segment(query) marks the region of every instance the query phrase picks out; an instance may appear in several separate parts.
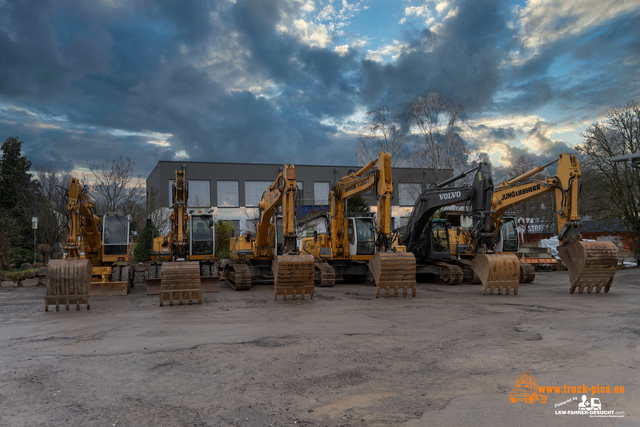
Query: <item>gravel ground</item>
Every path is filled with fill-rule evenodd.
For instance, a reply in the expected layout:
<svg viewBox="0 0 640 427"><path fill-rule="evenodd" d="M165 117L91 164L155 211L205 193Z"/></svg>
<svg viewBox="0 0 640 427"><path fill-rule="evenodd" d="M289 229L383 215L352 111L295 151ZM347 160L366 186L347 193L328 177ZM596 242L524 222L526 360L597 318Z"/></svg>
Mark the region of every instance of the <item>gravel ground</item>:
<svg viewBox="0 0 640 427"><path fill-rule="evenodd" d="M307 425L311 426L560 425L639 425L640 311L640 268L619 271L609 294L569 294L567 272L538 273L535 283L521 285L519 295L480 295L480 286L419 284L417 297L375 299L375 286L341 284L333 288L317 288L314 300L274 301L272 286L259 285L238 293L221 282L221 292L205 294L202 305L158 307L158 297L145 296L145 287L139 285L126 297L92 297L91 310L44 312L44 287L0 289L0 425L169 426L258 426ZM554 407L576 394L547 394L547 404L510 403L508 397L517 375L530 370L541 385L596 385L625 386L625 394L596 394L605 410L625 411L624 418L591 418L587 415L555 415L557 409L578 409L575 403Z"/></svg>

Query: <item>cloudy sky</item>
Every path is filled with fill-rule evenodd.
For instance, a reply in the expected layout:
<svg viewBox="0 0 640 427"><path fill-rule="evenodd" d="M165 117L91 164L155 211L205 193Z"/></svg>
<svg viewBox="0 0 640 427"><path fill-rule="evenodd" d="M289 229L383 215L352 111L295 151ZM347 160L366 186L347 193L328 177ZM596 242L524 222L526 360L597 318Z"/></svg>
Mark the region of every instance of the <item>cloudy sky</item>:
<svg viewBox="0 0 640 427"><path fill-rule="evenodd" d="M601 118L609 107L640 99L640 2L636 0L533 0L528 2L465 0L420 1L398 0L193 0L0 0L0 139L18 135L24 142L24 151L35 164L51 161L64 168L86 168L89 162L100 162L121 154L135 159L137 172L145 178L159 160L179 160L321 164L355 164L355 142L367 110L383 97L389 105L400 106L421 93L436 91L465 105L469 118L464 134L470 150L488 152L495 165L505 166L524 153L536 162L553 158L578 143L585 126Z"/></svg>

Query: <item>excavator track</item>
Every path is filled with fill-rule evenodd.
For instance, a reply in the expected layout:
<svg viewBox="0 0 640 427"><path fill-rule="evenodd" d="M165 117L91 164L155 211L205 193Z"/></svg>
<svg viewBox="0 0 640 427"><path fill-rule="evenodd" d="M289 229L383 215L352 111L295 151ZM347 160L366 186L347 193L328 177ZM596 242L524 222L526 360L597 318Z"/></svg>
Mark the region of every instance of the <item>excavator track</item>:
<svg viewBox="0 0 640 427"><path fill-rule="evenodd" d="M335 284L335 271L327 262L323 261L315 261L315 286L324 287L333 287Z"/></svg>
<svg viewBox="0 0 640 427"><path fill-rule="evenodd" d="M504 289L509 296L511 289L517 296L518 290L520 270L518 258L514 255L508 254L479 254L472 261L472 267L479 277L483 285L482 294L489 290L490 295L492 295L496 289L499 296Z"/></svg>
<svg viewBox="0 0 640 427"><path fill-rule="evenodd" d="M481 282L480 278L476 272L474 271L470 265L466 265L462 267L462 272L463 276L462 283L469 284L481 284Z"/></svg>
<svg viewBox="0 0 640 427"><path fill-rule="evenodd" d="M520 261L520 266L519 283L530 283L534 281L535 277L535 269L530 263Z"/></svg>
<svg viewBox="0 0 640 427"><path fill-rule="evenodd" d="M433 263L440 268L440 272L439 277L438 284L449 285L457 285L462 283L464 276L463 269L457 265L449 264L439 261Z"/></svg>
<svg viewBox="0 0 640 427"><path fill-rule="evenodd" d="M274 277L274 296L276 301L281 294L286 301L288 295L292 295L293 299L296 300L296 295L300 295L303 300L307 294L313 300L315 271L315 264L313 256L309 255L278 255L272 264L272 268Z"/></svg>
<svg viewBox="0 0 640 427"><path fill-rule="evenodd" d="M178 300L181 306L186 299L191 306L193 300L197 300L200 305L202 301L202 292L200 280L200 268L198 262L177 261L175 262L162 263L162 274L159 297L159 305L162 306L165 301L169 301L169 305L173 305L173 300Z"/></svg>
<svg viewBox="0 0 640 427"><path fill-rule="evenodd" d="M376 285L376 298L379 298L380 291L384 289L385 297L388 298L390 290L394 288L394 296L399 296L399 289L403 289L403 296L406 297L409 289L412 289L412 297L416 296L416 261L413 253L407 252L376 252L374 257L369 263L369 268L374 278Z"/></svg>
<svg viewBox="0 0 640 427"><path fill-rule="evenodd" d="M66 305L66 310L69 311L69 306L75 304L76 310L80 310L80 304L85 304L87 309L90 310L90 300L89 293L91 281L92 269L90 260L85 259L83 260L50 260L47 265L45 308L47 312L49 305L55 305L57 312L60 305Z"/></svg>
<svg viewBox="0 0 640 427"><path fill-rule="evenodd" d="M233 263L229 262L225 268L225 281L229 286L235 290L246 290L250 289L251 285L251 273L250 269L247 264L241 263Z"/></svg>
<svg viewBox="0 0 640 427"><path fill-rule="evenodd" d="M597 294L604 289L604 293L608 292L610 288L615 274L618 261L616 246L611 242L573 241L567 245L559 247L558 253L561 259L567 267L571 284L570 293L574 293L577 288L579 294L586 289L587 293L591 293L594 288Z"/></svg>

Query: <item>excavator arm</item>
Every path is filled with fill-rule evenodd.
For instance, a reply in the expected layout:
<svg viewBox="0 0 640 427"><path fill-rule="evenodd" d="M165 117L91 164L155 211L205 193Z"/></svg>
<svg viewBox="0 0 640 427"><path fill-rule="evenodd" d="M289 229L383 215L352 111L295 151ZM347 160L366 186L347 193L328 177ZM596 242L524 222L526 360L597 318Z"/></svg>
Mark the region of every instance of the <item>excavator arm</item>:
<svg viewBox="0 0 640 427"><path fill-rule="evenodd" d="M68 252L67 259L81 259L80 250L80 241L82 241L83 248L85 253L84 257L91 260L92 265L98 266L101 265L102 243L100 228L100 218L95 214L94 203L89 198L78 178L70 178L69 189L69 201L67 207L69 214L69 233L65 249Z"/></svg>
<svg viewBox="0 0 640 427"><path fill-rule="evenodd" d="M570 292L573 293L577 288L580 294L585 288L589 294L595 288L597 294L604 288L605 293L609 291L615 273L617 262L617 249L612 242L597 242L583 241L579 232L582 225L578 213L579 180L581 176L580 166L576 156L568 154L560 154L559 159L531 170L520 176L501 183L493 194L493 206L496 212L492 222L496 236L501 227L503 214L512 207L551 192L555 193L559 245L559 256L568 268L571 284ZM542 180L528 179L556 162L558 163L556 175Z"/></svg>

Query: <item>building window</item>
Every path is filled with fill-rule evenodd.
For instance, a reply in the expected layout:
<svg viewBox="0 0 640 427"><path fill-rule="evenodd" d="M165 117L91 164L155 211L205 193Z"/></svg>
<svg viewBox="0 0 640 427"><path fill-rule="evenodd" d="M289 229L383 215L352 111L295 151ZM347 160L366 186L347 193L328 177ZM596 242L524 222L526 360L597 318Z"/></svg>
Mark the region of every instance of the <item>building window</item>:
<svg viewBox="0 0 640 427"><path fill-rule="evenodd" d="M330 182L314 182L314 205L328 205L328 200L330 188Z"/></svg>
<svg viewBox="0 0 640 427"><path fill-rule="evenodd" d="M273 182L267 181L245 181L245 206L249 206L253 207L258 206L262 198L263 194Z"/></svg>
<svg viewBox="0 0 640 427"><path fill-rule="evenodd" d="M188 207L207 208L211 206L210 201L210 184L209 180L188 180ZM169 206L173 206L172 193L172 187L176 180L169 180Z"/></svg>
<svg viewBox="0 0 640 427"><path fill-rule="evenodd" d="M419 196L422 192L422 183L398 183L399 197L399 202L400 206L413 206L415 202Z"/></svg>
<svg viewBox="0 0 640 427"><path fill-rule="evenodd" d="M239 207L238 185L238 181L225 181L217 180L217 207Z"/></svg>
<svg viewBox="0 0 640 427"><path fill-rule="evenodd" d="M207 180L188 180L189 186L189 193L188 206L191 207L203 208L207 208L211 206L210 199L210 182Z"/></svg>

